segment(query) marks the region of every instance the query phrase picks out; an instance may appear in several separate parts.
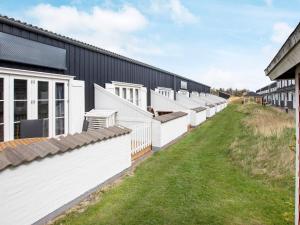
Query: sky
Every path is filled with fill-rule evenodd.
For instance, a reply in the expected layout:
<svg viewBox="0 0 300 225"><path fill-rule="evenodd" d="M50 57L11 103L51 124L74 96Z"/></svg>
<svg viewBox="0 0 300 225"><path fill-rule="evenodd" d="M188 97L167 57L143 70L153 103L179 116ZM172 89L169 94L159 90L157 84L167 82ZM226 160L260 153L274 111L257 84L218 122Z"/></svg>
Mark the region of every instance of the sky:
<svg viewBox="0 0 300 225"><path fill-rule="evenodd" d="M216 88L245 88L255 90L271 82L264 74L264 70L299 22L300 0L145 0L88 0L53 0L28 0L24 1L14 0L0 0L0 14L8 16L32 24L123 55L189 78Z"/></svg>

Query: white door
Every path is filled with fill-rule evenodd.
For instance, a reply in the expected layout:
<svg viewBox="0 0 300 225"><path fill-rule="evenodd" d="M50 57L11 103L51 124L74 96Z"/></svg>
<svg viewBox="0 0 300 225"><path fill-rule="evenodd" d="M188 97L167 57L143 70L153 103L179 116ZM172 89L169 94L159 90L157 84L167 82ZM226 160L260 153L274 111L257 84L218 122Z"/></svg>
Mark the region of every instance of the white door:
<svg viewBox="0 0 300 225"><path fill-rule="evenodd" d="M0 142L3 141L11 140L20 138L20 121L30 119L44 119L44 135L47 136L52 137L57 135L66 134L68 130L68 81L63 81L47 78L28 77L24 76L10 75L0 75Z"/></svg>

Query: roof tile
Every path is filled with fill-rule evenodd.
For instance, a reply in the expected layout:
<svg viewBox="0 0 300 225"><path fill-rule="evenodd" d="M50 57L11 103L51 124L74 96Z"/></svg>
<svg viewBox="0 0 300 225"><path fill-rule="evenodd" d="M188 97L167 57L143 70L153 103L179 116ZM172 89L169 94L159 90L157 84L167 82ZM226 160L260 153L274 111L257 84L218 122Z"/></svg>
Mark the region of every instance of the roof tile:
<svg viewBox="0 0 300 225"><path fill-rule="evenodd" d="M7 159L6 155L2 152L0 152L0 170L1 170L11 165L11 161L10 163L9 159Z"/></svg>
<svg viewBox="0 0 300 225"><path fill-rule="evenodd" d="M193 109L191 110L193 110L197 112L197 113L203 111L207 110L206 109L205 107L198 107Z"/></svg>
<svg viewBox="0 0 300 225"><path fill-rule="evenodd" d="M44 158L48 156L73 150L74 149L86 145L90 143L97 142L110 138L130 133L131 131L130 129L121 127L114 126L114 127L99 129L72 135L68 135L59 139L51 138L45 141L33 143L26 145L19 145L15 147L6 147L4 150L0 152L0 171L12 165L17 166L23 163L32 161L38 158Z"/></svg>
<svg viewBox="0 0 300 225"><path fill-rule="evenodd" d="M172 113L166 114L152 118L154 119L161 122L162 123L163 123L179 118L187 115L187 113L179 111L178 112L174 112Z"/></svg>
<svg viewBox="0 0 300 225"><path fill-rule="evenodd" d="M4 153L6 157L10 162L13 166L16 166L20 164L25 161L25 160L24 156L23 156L17 152L16 152L15 148L8 147L4 149L3 152Z"/></svg>

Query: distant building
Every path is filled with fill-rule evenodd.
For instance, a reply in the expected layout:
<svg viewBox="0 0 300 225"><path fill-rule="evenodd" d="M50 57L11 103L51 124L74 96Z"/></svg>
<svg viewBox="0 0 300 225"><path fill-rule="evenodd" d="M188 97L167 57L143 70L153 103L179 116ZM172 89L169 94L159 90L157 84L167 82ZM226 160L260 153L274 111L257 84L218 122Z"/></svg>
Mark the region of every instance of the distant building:
<svg viewBox="0 0 300 225"><path fill-rule="evenodd" d="M261 96L258 94L254 92L250 91L249 92L245 92L243 95L243 103L245 103L254 102L258 104L262 104L262 96Z"/></svg>
<svg viewBox="0 0 300 225"><path fill-rule="evenodd" d="M289 79L287 80L278 80L256 91L256 93L263 97L263 102L275 106L282 107L286 107L290 109L295 109L296 105L295 92L295 80L293 79Z"/></svg>
<svg viewBox="0 0 300 225"><path fill-rule="evenodd" d="M225 99L229 99L231 95L227 93L219 91L218 94L218 96L224 98Z"/></svg>

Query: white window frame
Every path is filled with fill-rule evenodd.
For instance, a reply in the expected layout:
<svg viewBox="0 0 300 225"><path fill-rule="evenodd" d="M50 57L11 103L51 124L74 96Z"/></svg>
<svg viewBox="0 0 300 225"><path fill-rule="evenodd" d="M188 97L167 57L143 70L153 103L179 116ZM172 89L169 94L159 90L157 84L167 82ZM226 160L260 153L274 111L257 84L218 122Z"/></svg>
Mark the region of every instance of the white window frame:
<svg viewBox="0 0 300 225"><path fill-rule="evenodd" d="M49 137L55 136L55 120L52 119L55 114L55 94L54 90L55 86L55 82L64 83L65 91L65 131L64 135L69 132L69 81L74 78L71 76L45 73L6 68L0 67L0 78L4 78L4 141L14 140L14 80L16 79L27 80L27 119L38 119L38 81L43 81L48 82L49 87Z"/></svg>
<svg viewBox="0 0 300 225"><path fill-rule="evenodd" d="M140 84L129 83L113 81L111 83L113 86L114 93L118 96L116 93L116 89L119 88L120 92L119 97L120 97L139 107L140 105L141 107L141 88L144 86ZM131 89L133 95L131 99ZM137 96L136 95L136 91L138 92L138 96ZM126 96L124 96L124 93L126 93ZM138 99L136 98L137 97L138 97Z"/></svg>

